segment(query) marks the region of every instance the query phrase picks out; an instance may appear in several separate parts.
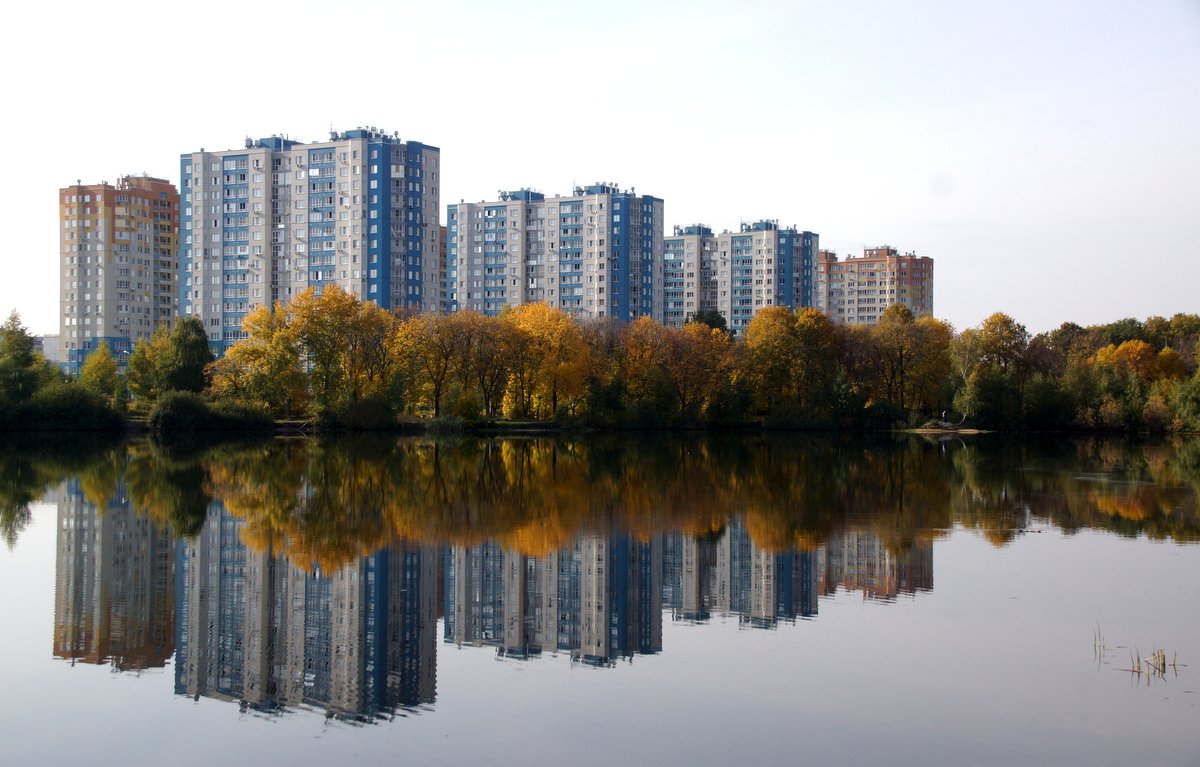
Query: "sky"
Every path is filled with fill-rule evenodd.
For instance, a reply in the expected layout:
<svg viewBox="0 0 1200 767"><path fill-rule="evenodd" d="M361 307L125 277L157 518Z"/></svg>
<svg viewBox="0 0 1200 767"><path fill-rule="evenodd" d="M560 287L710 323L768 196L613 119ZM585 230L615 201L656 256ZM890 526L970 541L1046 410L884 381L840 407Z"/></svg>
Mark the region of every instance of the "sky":
<svg viewBox="0 0 1200 767"><path fill-rule="evenodd" d="M665 228L702 222L719 231L765 217L820 234L821 246L846 256L883 243L935 259L934 312L961 331L1002 310L1037 333L1070 321L1085 324L1200 310L1200 0L1018 0L866 2L856 0L565 2L387 2L258 3L64 2L14 5L0 35L0 93L8 115L0 126L12 182L0 186L5 248L0 249L0 313L16 309L34 334L59 332L58 189L145 173L178 182L181 153L239 148L248 137L283 134L306 141L326 140L330 131L369 125L441 148L443 205L496 198L498 190L526 187L565 194L576 184L606 181L665 199Z"/></svg>

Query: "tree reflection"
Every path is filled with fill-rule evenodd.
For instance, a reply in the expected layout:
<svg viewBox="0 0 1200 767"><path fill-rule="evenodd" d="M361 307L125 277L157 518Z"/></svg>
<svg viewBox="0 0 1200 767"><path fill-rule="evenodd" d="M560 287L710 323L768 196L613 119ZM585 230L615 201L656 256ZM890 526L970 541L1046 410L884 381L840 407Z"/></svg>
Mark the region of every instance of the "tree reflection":
<svg viewBox="0 0 1200 767"><path fill-rule="evenodd" d="M177 450L142 442L96 452L74 469L86 498L99 507L122 481L136 510L186 536L196 534L210 505L218 502L241 520L244 542L260 551L270 546L295 561L330 569L399 541L470 546L489 541L530 556L568 546L581 530L620 530L645 540L668 530L703 536L723 529L732 517L742 517L755 544L769 550L812 549L842 530L871 531L894 553L937 537L957 525L975 529L999 546L1036 524L1052 523L1067 531L1094 527L1122 534L1191 541L1200 538L1196 507L1200 441L1180 441L1149 447L1102 440L1044 443L995 440L943 443L905 438L867 442L756 436L626 438L606 435L581 438L415 438L279 439ZM19 532L28 502L72 468L53 454L0 451L2 522L10 540Z"/></svg>

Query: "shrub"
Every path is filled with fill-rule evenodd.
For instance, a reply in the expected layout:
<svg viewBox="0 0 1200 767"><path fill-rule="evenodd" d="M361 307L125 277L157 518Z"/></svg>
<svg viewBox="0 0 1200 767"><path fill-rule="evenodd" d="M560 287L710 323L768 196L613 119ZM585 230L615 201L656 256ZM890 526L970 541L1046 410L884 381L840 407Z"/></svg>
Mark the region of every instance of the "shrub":
<svg viewBox="0 0 1200 767"><path fill-rule="evenodd" d="M199 431L210 432L231 432L266 431L273 428L273 421L267 413L255 407L233 402L224 402L211 406L199 395L191 392L175 391L162 395L150 415L150 427L156 434L176 434Z"/></svg>
<svg viewBox="0 0 1200 767"><path fill-rule="evenodd" d="M197 394L190 392L174 391L161 395L150 414L150 428L157 433L175 433L211 429L213 415L204 400Z"/></svg>
<svg viewBox="0 0 1200 767"><path fill-rule="evenodd" d="M8 428L23 430L72 431L118 431L122 426L121 416L107 404L104 398L72 382L53 382L38 390L29 401L15 408L8 415Z"/></svg>
<svg viewBox="0 0 1200 767"><path fill-rule="evenodd" d="M367 397L348 404L336 416L335 423L347 429L368 431L373 430L383 430L394 428L396 424L395 413L390 403L382 397Z"/></svg>

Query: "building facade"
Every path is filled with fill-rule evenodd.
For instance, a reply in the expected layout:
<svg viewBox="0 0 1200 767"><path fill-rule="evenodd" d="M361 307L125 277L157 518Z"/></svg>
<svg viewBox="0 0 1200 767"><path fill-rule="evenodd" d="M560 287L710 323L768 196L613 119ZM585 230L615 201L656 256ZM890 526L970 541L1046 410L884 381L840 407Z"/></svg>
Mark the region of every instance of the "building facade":
<svg viewBox="0 0 1200 767"><path fill-rule="evenodd" d="M755 314L765 307L780 306L791 309L813 305L813 268L819 243L818 234L794 228L781 228L774 219L741 223L738 232L725 231L715 235L707 225L677 226L673 235L664 239L663 292L663 325L679 327L698 311L718 311L725 319L730 332L740 337Z"/></svg>
<svg viewBox="0 0 1200 767"><path fill-rule="evenodd" d="M279 136L247 141L243 149L214 152L201 151L181 155L182 217L180 312L201 318L213 350L218 354L243 337L242 324L246 314L259 306L288 301L310 287L319 292L331 284L385 309L444 310L444 271L440 243L440 149L371 128L332 133L328 141L307 144Z"/></svg>
<svg viewBox="0 0 1200 767"><path fill-rule="evenodd" d="M896 248L885 245L873 248L864 248L863 256L849 256L841 261L833 251L820 251L815 269L816 285L816 306L833 320L848 324L875 324L889 305L898 304L906 306L918 317L933 315L933 258L919 257L912 253L900 254Z"/></svg>
<svg viewBox="0 0 1200 767"><path fill-rule="evenodd" d="M673 235L664 238L663 255L663 310L661 321L665 326L678 328L698 312L715 310L717 306L717 282L712 278L715 261L716 239L711 228L701 224L683 227L675 226Z"/></svg>
<svg viewBox="0 0 1200 767"><path fill-rule="evenodd" d="M149 337L160 323L170 326L178 311L180 196L175 186L166 180L144 176L125 176L115 186L106 182L89 185L76 184L59 190L60 230L60 351L67 373L77 374L85 359L101 342L106 342L122 370L137 340Z"/></svg>
<svg viewBox="0 0 1200 767"><path fill-rule="evenodd" d="M609 318L627 322L642 316L661 317L661 272L663 237L663 200L605 183L575 188L572 195L549 197L529 189L501 193L499 201L449 205L447 219L447 301L449 310L472 309L492 316L506 307L542 301L582 319Z"/></svg>

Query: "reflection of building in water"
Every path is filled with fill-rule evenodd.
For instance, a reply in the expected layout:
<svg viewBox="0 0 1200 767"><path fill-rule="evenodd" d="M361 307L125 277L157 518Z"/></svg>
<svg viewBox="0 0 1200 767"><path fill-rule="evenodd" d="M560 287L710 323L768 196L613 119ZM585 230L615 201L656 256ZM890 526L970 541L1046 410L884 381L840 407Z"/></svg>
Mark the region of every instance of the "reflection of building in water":
<svg viewBox="0 0 1200 767"><path fill-rule="evenodd" d="M580 535L572 548L535 558L491 544L451 547L446 560L446 616L444 638L446 642L495 645L505 656L526 657L548 651L570 653L572 658L599 665L610 664L618 658L661 651L662 550L660 541L638 542L627 536Z"/></svg>
<svg viewBox="0 0 1200 767"><path fill-rule="evenodd" d="M240 543L240 522L217 504L212 507L197 539L179 543L179 624L176 693L240 700L256 707L315 705L344 716L370 716L435 699L438 549L397 544L333 572L313 572L290 565L286 558L269 550L256 553Z"/></svg>
<svg viewBox="0 0 1200 767"><path fill-rule="evenodd" d="M713 614L734 615L751 626L771 627L780 619L793 620L798 617L811 617L817 614L817 553L794 551L774 552L759 547L750 537L741 519L733 519L719 537L693 537L678 533L667 535L664 545L664 604L671 609L676 620L705 621Z"/></svg>
<svg viewBox="0 0 1200 767"><path fill-rule="evenodd" d="M57 493L58 516L56 575L54 656L91 663L109 662L118 670L136 670L164 666L174 651L173 546L169 532L134 512L120 484L102 511L85 498L79 480L70 480Z"/></svg>
<svg viewBox="0 0 1200 767"><path fill-rule="evenodd" d="M847 590L861 590L867 598L885 600L893 599L899 594L933 590L933 549L930 541L917 541L900 555L890 552L876 534L865 531L848 531L832 535L824 547L824 560L818 578L821 594L834 594L839 586Z"/></svg>

